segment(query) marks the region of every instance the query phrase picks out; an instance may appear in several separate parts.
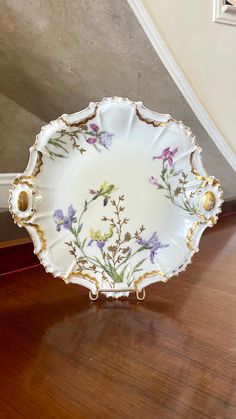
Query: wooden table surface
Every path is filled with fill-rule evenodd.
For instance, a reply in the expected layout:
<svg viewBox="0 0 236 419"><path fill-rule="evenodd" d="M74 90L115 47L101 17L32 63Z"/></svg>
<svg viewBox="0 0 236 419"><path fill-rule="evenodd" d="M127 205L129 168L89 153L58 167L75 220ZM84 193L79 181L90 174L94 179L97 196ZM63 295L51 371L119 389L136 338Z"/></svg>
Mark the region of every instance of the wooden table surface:
<svg viewBox="0 0 236 419"><path fill-rule="evenodd" d="M96 302L89 302L87 289L74 285L67 285L45 273L41 267L16 274L7 275L0 278L0 418L14 419L19 418L36 419L87 418L178 419L213 418L236 419L236 216L230 216L220 220L217 226L207 232L202 239L199 253L194 257L192 265L176 279L172 279L166 284L156 284L147 288L145 302L138 302L133 298L115 301L102 298Z"/></svg>

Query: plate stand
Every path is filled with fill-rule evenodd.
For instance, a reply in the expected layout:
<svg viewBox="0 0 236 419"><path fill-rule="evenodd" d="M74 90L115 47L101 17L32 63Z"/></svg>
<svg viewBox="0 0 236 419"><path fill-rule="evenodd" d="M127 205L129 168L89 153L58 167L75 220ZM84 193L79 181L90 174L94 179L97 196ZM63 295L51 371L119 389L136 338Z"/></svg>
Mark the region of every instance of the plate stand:
<svg viewBox="0 0 236 419"><path fill-rule="evenodd" d="M116 289L118 290L110 289L98 289L96 293L94 295L91 290L89 293L89 297L91 301L95 301L98 299L99 295L99 293L113 293L130 292L128 293L134 292L136 295L137 300L142 301L145 299L145 290L144 288L140 291L133 289Z"/></svg>

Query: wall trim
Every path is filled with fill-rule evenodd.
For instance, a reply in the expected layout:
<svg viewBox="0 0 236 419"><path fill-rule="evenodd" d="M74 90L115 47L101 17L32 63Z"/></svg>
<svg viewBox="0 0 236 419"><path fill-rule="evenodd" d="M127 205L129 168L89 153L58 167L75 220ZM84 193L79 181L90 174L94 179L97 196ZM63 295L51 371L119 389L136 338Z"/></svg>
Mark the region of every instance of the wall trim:
<svg viewBox="0 0 236 419"><path fill-rule="evenodd" d="M8 208L8 202L9 190L12 183L14 179L17 175L17 173L0 173L0 208Z"/></svg>
<svg viewBox="0 0 236 419"><path fill-rule="evenodd" d="M224 0L213 0L213 22L227 24L232 25L236 25L236 6L226 5L225 4Z"/></svg>
<svg viewBox="0 0 236 419"><path fill-rule="evenodd" d="M222 154L234 170L236 172L236 155L228 144L200 101L184 74L177 63L162 37L160 33L157 29L141 0L127 0L127 1L145 32L159 57L181 92L197 117Z"/></svg>

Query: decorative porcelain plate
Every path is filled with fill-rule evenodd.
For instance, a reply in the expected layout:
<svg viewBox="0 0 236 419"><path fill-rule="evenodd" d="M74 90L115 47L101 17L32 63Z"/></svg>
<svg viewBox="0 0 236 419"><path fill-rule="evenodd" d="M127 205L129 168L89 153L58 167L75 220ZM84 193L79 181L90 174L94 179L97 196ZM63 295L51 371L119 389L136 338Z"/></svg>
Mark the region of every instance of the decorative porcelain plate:
<svg viewBox="0 0 236 419"><path fill-rule="evenodd" d="M33 240L35 251L46 270L55 276L63 278L66 283L76 283L89 288L91 298L97 298L99 291L114 297L128 296L130 291L136 291L139 299L144 297L144 287L155 282L164 281L184 270L197 250L200 238L206 227L215 225L222 202L222 191L218 180L206 174L200 155L201 151L190 129L166 114L161 114L148 110L141 102L115 97L90 104L85 110L71 115L64 115L44 126L30 151L29 163L24 173L16 177L10 191L9 206L15 222L21 227L25 226Z"/></svg>

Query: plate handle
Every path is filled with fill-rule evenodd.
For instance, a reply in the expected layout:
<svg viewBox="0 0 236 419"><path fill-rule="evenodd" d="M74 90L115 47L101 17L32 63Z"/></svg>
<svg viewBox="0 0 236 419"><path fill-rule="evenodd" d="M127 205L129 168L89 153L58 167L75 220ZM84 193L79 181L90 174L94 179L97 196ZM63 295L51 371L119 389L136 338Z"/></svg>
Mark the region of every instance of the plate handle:
<svg viewBox="0 0 236 419"><path fill-rule="evenodd" d="M202 178L201 183L198 189L198 194L200 198L199 203L198 213L200 218L204 221L208 223L215 224L218 218L218 215L221 211L221 206L223 202L223 192L220 185L218 180L213 177L208 177L206 178Z"/></svg>
<svg viewBox="0 0 236 419"><path fill-rule="evenodd" d="M9 209L13 217L15 223L21 226L25 222L29 221L32 217L35 211L33 207L33 197L35 192L33 186L31 182L31 176L17 176L14 180L11 188L9 192Z"/></svg>

